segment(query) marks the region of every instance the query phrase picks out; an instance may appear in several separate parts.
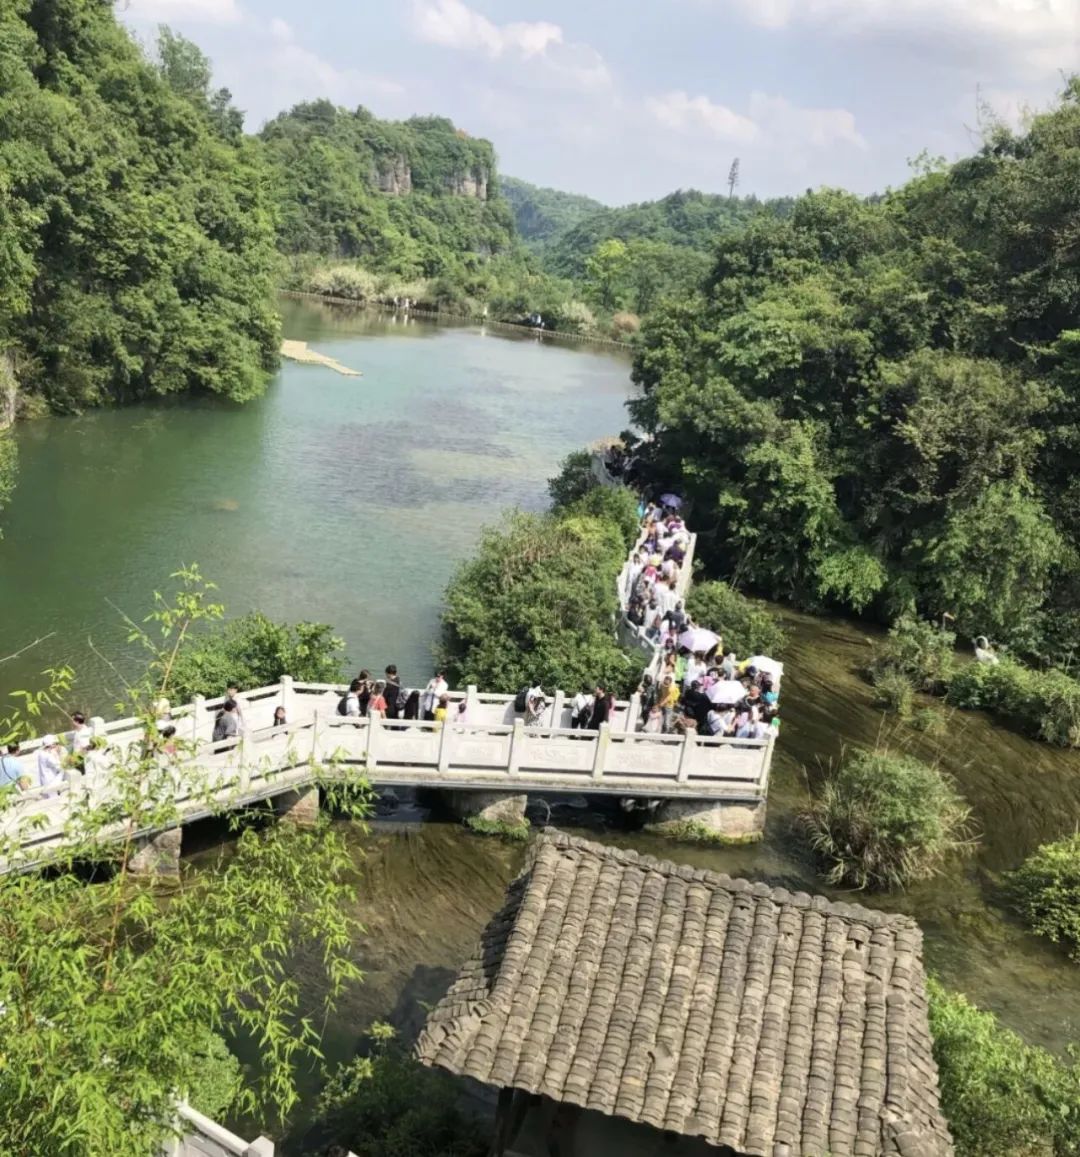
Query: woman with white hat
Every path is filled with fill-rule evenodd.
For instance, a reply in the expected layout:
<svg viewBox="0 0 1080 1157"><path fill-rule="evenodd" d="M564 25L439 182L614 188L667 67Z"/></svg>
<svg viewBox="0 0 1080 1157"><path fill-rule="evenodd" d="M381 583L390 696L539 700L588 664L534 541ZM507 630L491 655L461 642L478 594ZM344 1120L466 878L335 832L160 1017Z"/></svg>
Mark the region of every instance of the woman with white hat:
<svg viewBox="0 0 1080 1157"><path fill-rule="evenodd" d="M48 787L60 783L63 778L62 757L58 737L53 734L48 734L43 738L42 745L37 754L37 786L42 787Z"/></svg>

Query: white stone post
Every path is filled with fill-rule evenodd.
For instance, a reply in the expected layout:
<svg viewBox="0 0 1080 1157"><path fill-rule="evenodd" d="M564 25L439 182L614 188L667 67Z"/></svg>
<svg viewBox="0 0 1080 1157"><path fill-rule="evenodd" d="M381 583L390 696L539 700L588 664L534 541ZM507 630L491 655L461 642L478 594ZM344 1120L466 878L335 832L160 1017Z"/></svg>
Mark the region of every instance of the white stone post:
<svg viewBox="0 0 1080 1157"><path fill-rule="evenodd" d="M200 732L202 720L205 716L205 697L197 694L192 701L192 742L197 745L200 741Z"/></svg>
<svg viewBox="0 0 1080 1157"><path fill-rule="evenodd" d="M599 725L599 735L596 742L592 772L592 778L596 780L602 778L607 754L611 741L610 724L605 721Z"/></svg>
<svg viewBox="0 0 1080 1157"><path fill-rule="evenodd" d="M250 789L250 770L248 764L248 739L246 733L240 733L234 752L237 760L237 789L241 797L247 794Z"/></svg>
<svg viewBox="0 0 1080 1157"><path fill-rule="evenodd" d="M477 714L479 707L479 700L478 689L476 685L472 684L467 686L466 693L467 717L473 721L477 721Z"/></svg>
<svg viewBox="0 0 1080 1157"><path fill-rule="evenodd" d="M510 740L510 751L507 772L512 776L517 774L519 770L525 737L524 722L520 718L515 720Z"/></svg>
<svg viewBox="0 0 1080 1157"><path fill-rule="evenodd" d="M763 766L759 778L759 791L763 799L767 797L773 754L777 735L776 729L772 728L763 755Z"/></svg>
<svg viewBox="0 0 1080 1157"><path fill-rule="evenodd" d="M691 759L691 754L695 741L691 731L686 731L680 748L676 780L682 785L688 781Z"/></svg>
<svg viewBox="0 0 1080 1157"><path fill-rule="evenodd" d="M636 692L632 694L629 702L629 706L626 716L625 730L627 734L633 734L636 732L638 723L640 719L641 705L641 695Z"/></svg>
<svg viewBox="0 0 1080 1157"><path fill-rule="evenodd" d="M376 745L382 734L381 718L377 715L367 717L366 771L373 771L377 766L377 758Z"/></svg>
<svg viewBox="0 0 1080 1157"><path fill-rule="evenodd" d="M281 679L281 705L285 708L286 719L290 724L295 722L293 717L295 701L294 684L293 678L289 675L283 675Z"/></svg>
<svg viewBox="0 0 1080 1157"><path fill-rule="evenodd" d="M440 774L446 773L449 769L451 750L453 745L449 720L442 722L439 739L437 768Z"/></svg>
<svg viewBox="0 0 1080 1157"><path fill-rule="evenodd" d="M565 695L562 689L556 689L553 700L551 715L549 726L553 728L561 728L565 699Z"/></svg>
<svg viewBox="0 0 1080 1157"><path fill-rule="evenodd" d="M273 1141L265 1137L259 1137L244 1150L243 1157L274 1157L275 1151L275 1147Z"/></svg>

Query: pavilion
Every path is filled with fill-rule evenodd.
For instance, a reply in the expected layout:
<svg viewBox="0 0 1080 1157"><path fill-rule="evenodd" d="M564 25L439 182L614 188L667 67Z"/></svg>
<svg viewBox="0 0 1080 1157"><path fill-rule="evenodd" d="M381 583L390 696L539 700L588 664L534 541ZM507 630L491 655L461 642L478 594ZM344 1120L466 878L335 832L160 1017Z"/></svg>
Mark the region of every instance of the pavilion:
<svg viewBox="0 0 1080 1157"><path fill-rule="evenodd" d="M911 919L717 874L550 832L536 839L523 873L509 886L503 906L484 931L477 950L429 1017L416 1047L419 1060L500 1090L493 1152L578 1154L722 1153L727 1157L948 1157L954 1150L941 1110L929 1029L919 926Z"/></svg>

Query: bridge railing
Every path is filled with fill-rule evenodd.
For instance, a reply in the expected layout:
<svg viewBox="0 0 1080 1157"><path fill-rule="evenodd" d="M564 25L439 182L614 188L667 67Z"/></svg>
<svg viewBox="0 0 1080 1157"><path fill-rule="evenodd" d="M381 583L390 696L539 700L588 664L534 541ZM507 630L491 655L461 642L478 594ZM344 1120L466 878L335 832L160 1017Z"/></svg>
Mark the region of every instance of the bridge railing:
<svg viewBox="0 0 1080 1157"><path fill-rule="evenodd" d="M480 696L472 687L453 698L467 701L466 723L348 717L336 714L341 686L297 683L286 677L281 683L245 693L245 730L240 736L214 743L211 735L216 703L202 700L172 715L189 721L194 750L174 762L175 799L188 819L210 813L209 798L219 806L255 801L312 781L316 767L359 766L374 784L510 790L597 792L640 796L760 800L766 796L773 741L651 734L635 731L636 699L623 703L613 722L594 730L571 730L565 696L540 725L529 727L513 711L512 696ZM138 722L128 719L94 725L105 745L85 753L85 771L70 770L62 782L10 797L0 814L0 838L17 835L23 849L62 843L66 826L84 805L116 802L118 787L112 773L130 745L143 745L144 733ZM269 725L276 705L284 705L289 722L280 728Z"/></svg>

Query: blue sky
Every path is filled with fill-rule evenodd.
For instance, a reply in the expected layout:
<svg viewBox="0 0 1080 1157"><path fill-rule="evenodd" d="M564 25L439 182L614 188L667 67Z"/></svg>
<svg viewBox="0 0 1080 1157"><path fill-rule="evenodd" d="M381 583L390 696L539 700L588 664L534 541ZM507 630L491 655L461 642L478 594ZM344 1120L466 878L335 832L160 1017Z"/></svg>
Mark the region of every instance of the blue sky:
<svg viewBox="0 0 1080 1157"><path fill-rule="evenodd" d="M679 188L723 189L733 157L741 158L741 192L771 196L829 184L867 193L904 181L910 159L923 150L953 158L971 151L978 137L981 103L1012 123L1051 102L1065 72L1080 71L1080 0L533 0L228 0L119 0L124 18L140 38L149 39L162 21L196 41L214 61L216 80L230 88L251 129L299 100L326 97L349 108L361 103L383 118L436 113L495 143L502 171L537 183L589 194L614 205L653 198Z"/></svg>

